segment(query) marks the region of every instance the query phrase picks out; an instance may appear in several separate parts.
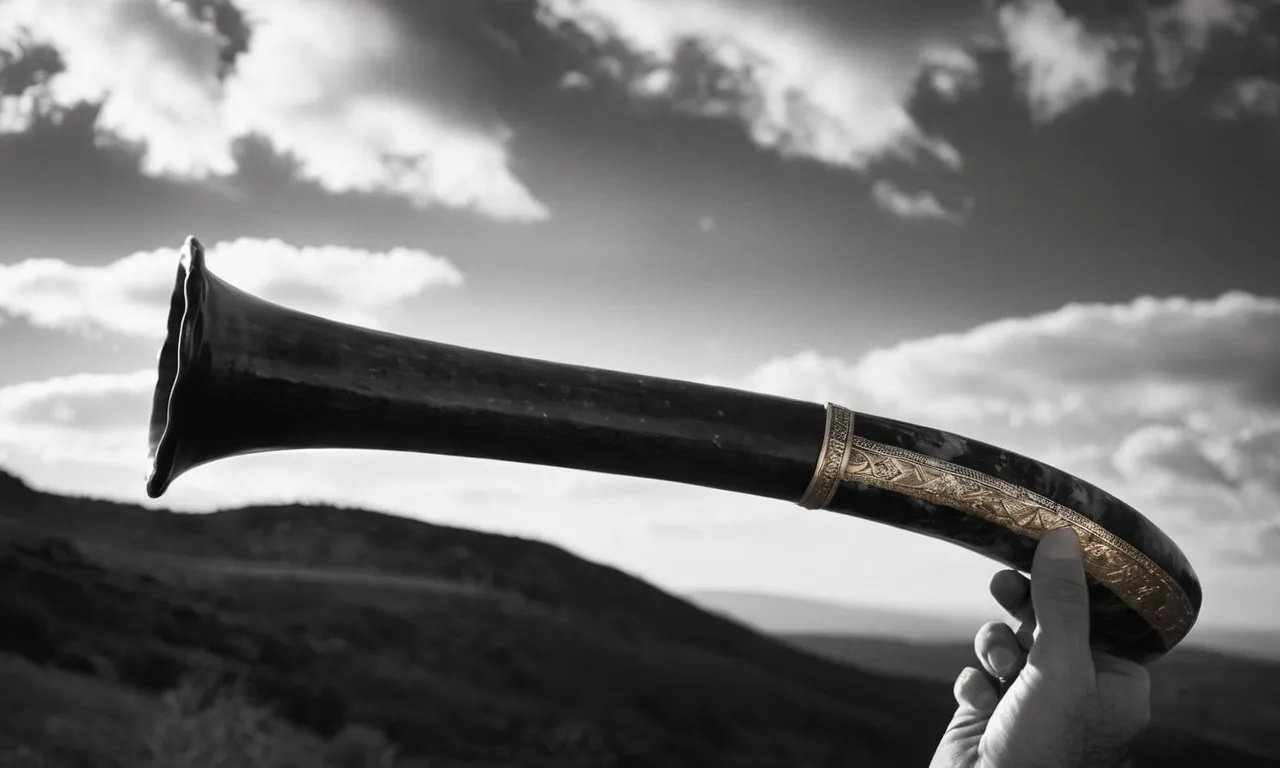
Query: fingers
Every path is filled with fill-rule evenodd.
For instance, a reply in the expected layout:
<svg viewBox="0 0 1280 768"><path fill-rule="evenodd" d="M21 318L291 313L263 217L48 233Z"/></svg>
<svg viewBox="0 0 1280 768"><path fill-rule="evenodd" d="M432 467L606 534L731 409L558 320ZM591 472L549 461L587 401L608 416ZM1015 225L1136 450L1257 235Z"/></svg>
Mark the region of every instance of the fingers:
<svg viewBox="0 0 1280 768"><path fill-rule="evenodd" d="M1005 570L996 573L990 584L990 592L997 602L1019 625L1015 635L1022 651L1027 651L1031 646L1036 622L1030 595L1030 581L1016 570Z"/></svg>
<svg viewBox="0 0 1280 768"><path fill-rule="evenodd" d="M1030 601L1030 583L1028 579L1016 570L1004 570L996 573L991 580L989 589L992 596L1002 608L1018 621L1025 621L1032 615Z"/></svg>
<svg viewBox="0 0 1280 768"><path fill-rule="evenodd" d="M973 667L966 667L957 678L953 691L958 707L956 717L960 718L963 713L973 719L988 717L994 710L998 702L998 696L995 686L981 671Z"/></svg>
<svg viewBox="0 0 1280 768"><path fill-rule="evenodd" d="M1069 526L1052 531L1043 537L1034 556L1030 586L1031 600L1037 624L1034 643L1031 651L1033 664L1037 657L1070 663L1089 659L1089 610L1088 593L1079 539Z"/></svg>
<svg viewBox="0 0 1280 768"><path fill-rule="evenodd" d="M958 707L945 732L930 764L930 768L958 768L975 765L977 759L979 744L998 702L998 695L992 682L978 668L968 667L961 672L956 681L953 691Z"/></svg>
<svg viewBox="0 0 1280 768"><path fill-rule="evenodd" d="M1012 629L1004 622L989 622L982 627L975 637L974 646L976 654L986 672L994 678L1012 678L1020 671L1025 660L1024 654Z"/></svg>

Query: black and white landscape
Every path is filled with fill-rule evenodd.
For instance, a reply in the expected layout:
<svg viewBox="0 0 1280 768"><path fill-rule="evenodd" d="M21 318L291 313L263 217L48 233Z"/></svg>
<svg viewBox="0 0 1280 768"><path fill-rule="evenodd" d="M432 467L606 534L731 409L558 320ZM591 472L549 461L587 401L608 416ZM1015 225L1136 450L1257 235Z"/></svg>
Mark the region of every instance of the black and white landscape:
<svg viewBox="0 0 1280 768"><path fill-rule="evenodd" d="M280 760L375 760L355 753L394 751L399 765L921 765L953 707L950 686L979 622L995 617L986 584L997 565L959 547L870 522L692 486L446 456L332 450L257 454L188 472L157 502L144 494L149 413L179 248L189 234L202 238L212 272L251 294L319 316L446 344L787 396L945 429L1028 455L1093 482L1137 508L1184 549L1204 587L1203 613L1185 645L1152 667L1156 721L1141 750L1147 765L1260 765L1279 760L1280 534L1280 2L1257 0L0 0L0 698L0 766L144 765L138 753L177 754L230 727L245 750L280 750ZM244 755L191 757L190 768Z"/></svg>

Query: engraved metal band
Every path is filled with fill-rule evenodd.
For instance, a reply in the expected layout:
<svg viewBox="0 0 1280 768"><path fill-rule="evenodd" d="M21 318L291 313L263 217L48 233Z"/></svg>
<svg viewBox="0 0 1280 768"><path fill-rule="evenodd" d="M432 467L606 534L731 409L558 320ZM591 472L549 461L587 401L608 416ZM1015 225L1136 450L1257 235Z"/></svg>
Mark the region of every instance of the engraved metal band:
<svg viewBox="0 0 1280 768"><path fill-rule="evenodd" d="M819 509L829 504L842 478L849 459L850 439L853 433L853 412L849 409L829 402L826 407L826 424L824 437L815 472L798 505L812 509Z"/></svg>
<svg viewBox="0 0 1280 768"><path fill-rule="evenodd" d="M1071 526L1080 540L1086 572L1112 591L1158 632L1168 648L1179 642L1190 630L1194 609L1182 586L1145 554L1080 513L1028 489L946 461L869 440L853 434L853 413L842 407L828 403L826 435L815 475L800 504L815 509L829 504L839 482L846 481L881 488L972 515L1037 540L1053 529Z"/></svg>

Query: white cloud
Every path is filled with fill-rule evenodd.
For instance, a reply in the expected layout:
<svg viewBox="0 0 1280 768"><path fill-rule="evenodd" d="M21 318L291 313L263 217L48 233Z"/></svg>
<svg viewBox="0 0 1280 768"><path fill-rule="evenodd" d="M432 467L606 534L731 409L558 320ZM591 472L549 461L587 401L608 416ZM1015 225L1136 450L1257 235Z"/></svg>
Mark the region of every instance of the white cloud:
<svg viewBox="0 0 1280 768"><path fill-rule="evenodd" d="M925 77L929 87L948 101L955 102L976 89L981 85L981 70L977 61L969 51L962 47L954 45L937 45L924 50L922 55Z"/></svg>
<svg viewBox="0 0 1280 768"><path fill-rule="evenodd" d="M1007 447L1082 475L1130 501L1173 535L1206 558L1250 540L1264 525L1280 523L1280 300L1233 293L1211 300L1144 298L1120 305L1076 304L1039 316L999 321L965 332L918 340L874 351L851 363L810 352L770 361L740 386L804 399L838 401L859 410L936 426Z"/></svg>
<svg viewBox="0 0 1280 768"><path fill-rule="evenodd" d="M41 463L54 464L72 462L116 466L123 460L142 460L146 454L146 409L155 380L155 372L141 371L129 374L79 374L40 381L20 383L0 388L0 456L7 458L19 452ZM140 409L127 407L130 402L141 406L141 418L136 418Z"/></svg>
<svg viewBox="0 0 1280 768"><path fill-rule="evenodd" d="M1267 117L1280 116L1280 80L1260 77L1252 77L1238 80L1223 91L1215 105L1215 113L1223 118L1236 120L1252 116Z"/></svg>
<svg viewBox="0 0 1280 768"><path fill-rule="evenodd" d="M939 220L957 223L964 219L964 215L948 209L931 193L926 191L910 193L885 180L879 180L872 185L872 194L875 201L881 208L901 218L913 220Z"/></svg>
<svg viewBox="0 0 1280 768"><path fill-rule="evenodd" d="M1153 9L1148 15L1148 24L1157 70L1167 87L1184 86L1193 75L1194 67L1216 33L1242 33L1257 16L1257 8L1253 3L1236 0L1177 0L1162 8Z"/></svg>
<svg viewBox="0 0 1280 768"><path fill-rule="evenodd" d="M805 11L758 2L732 3L719 0L540 0L541 17L548 26L569 25L599 43L619 44L642 63L638 67L621 65L614 58L609 69L643 97L666 100L689 113L730 117L745 127L755 144L781 153L857 170L888 154L905 157L930 156L952 166L960 161L957 152L942 139L924 134L903 106L915 78L926 65L949 70L957 77L977 75L956 46L940 46L935 40L910 40L887 52L882 39L848 40L807 17ZM708 66L690 65L689 41L696 43Z"/></svg>
<svg viewBox="0 0 1280 768"><path fill-rule="evenodd" d="M1014 70L1019 75L1025 96L1035 118L1042 121L1053 120L1072 108L1112 90L1127 91L1131 89L1133 73L1132 43L1119 37L1091 33L1079 19L1069 17L1055 0L1020 0L1000 8L998 16Z"/></svg>
<svg viewBox="0 0 1280 768"><path fill-rule="evenodd" d="M489 116L478 116L455 83L465 81L466 60L457 60L447 42L413 39L385 7L370 0L236 0L252 28L250 44L227 79L219 79L220 39L211 24L196 20L178 0L8 0L0 6L0 49L14 51L26 41L54 46L66 68L23 94L0 101L0 131L25 131L35 112L64 110L82 103L100 104L96 127L102 139L141 147L144 173L193 180L236 173L235 142L252 136L265 140L276 152L294 159L302 176L333 192L373 192L397 195L418 204L473 209L495 217L522 220L543 218L547 211L512 173L508 161L509 130Z"/></svg>
<svg viewBox="0 0 1280 768"><path fill-rule="evenodd" d="M587 90L591 88L592 84L589 77L583 73L578 71L569 71L562 76L560 82L560 87L565 90Z"/></svg>
<svg viewBox="0 0 1280 768"><path fill-rule="evenodd" d="M29 88L22 92L15 94L0 94L0 134L24 132L32 126L36 115L49 109L49 100L47 95L38 88Z"/></svg>
<svg viewBox="0 0 1280 768"><path fill-rule="evenodd" d="M1139 66L1151 62L1157 86L1167 89L1186 88L1197 76L1223 77L1223 72L1197 72L1206 54L1215 44L1226 48L1240 43L1258 30L1256 23L1262 6L1275 0L1178 0L1155 7L1141 7L1136 17L1085 20L1068 14L1057 0L1016 0L1000 8L998 17L1015 72L1019 75L1024 94L1035 118L1045 123L1108 92L1133 93ZM1267 79L1251 78L1238 82L1224 97L1217 110L1233 117L1255 104L1268 105L1271 100Z"/></svg>
<svg viewBox="0 0 1280 768"><path fill-rule="evenodd" d="M419 250L399 248L383 253L337 246L298 247L276 240L241 239L215 244L206 250L210 270L235 286L266 299L335 320L377 328L381 311L432 287L460 285L462 276L448 260ZM0 266L0 308L42 327L91 332L107 332L146 337L162 337L178 261L178 248L135 253L103 266L79 266L56 259L35 259Z"/></svg>

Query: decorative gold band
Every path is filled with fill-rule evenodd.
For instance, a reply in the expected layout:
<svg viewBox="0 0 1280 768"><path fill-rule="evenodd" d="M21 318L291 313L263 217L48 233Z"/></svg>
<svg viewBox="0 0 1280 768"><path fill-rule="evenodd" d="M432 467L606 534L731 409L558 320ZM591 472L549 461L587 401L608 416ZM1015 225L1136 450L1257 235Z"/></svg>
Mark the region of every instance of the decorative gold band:
<svg viewBox="0 0 1280 768"><path fill-rule="evenodd" d="M814 475L799 504L809 509L819 509L829 504L841 480L849 459L850 441L853 431L853 411L839 405L828 403L826 409L826 425L824 439Z"/></svg>
<svg viewBox="0 0 1280 768"><path fill-rule="evenodd" d="M1084 515L1025 488L955 464L853 435L853 413L840 405L827 404L827 429L817 469L800 505L818 509L829 503L840 480L881 488L974 515L1036 540L1055 529L1071 525L1081 541L1086 572L1121 598L1159 633L1169 648L1188 634L1194 612L1191 602L1179 584L1147 556ZM830 469L832 463L839 466L838 472Z"/></svg>

